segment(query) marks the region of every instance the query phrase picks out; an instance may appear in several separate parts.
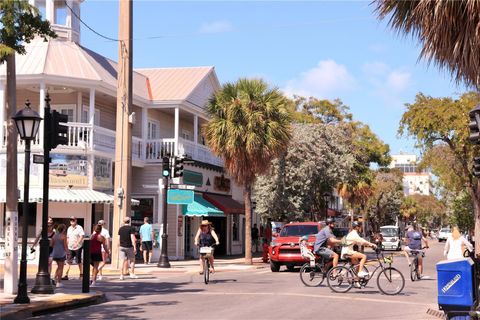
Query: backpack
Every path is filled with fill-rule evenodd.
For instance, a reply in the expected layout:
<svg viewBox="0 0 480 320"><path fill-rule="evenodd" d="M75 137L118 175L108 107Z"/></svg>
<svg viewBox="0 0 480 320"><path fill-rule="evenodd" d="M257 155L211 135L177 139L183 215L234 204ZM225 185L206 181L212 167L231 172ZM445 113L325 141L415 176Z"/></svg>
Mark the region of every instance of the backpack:
<svg viewBox="0 0 480 320"><path fill-rule="evenodd" d="M421 240L422 238L422 234L418 231L414 231L412 236L414 240Z"/></svg>

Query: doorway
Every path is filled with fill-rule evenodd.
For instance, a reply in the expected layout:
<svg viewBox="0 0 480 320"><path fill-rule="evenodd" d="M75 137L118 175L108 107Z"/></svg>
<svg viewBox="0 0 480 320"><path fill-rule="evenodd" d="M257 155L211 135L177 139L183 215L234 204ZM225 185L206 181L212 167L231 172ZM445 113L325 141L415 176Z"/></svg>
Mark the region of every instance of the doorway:
<svg viewBox="0 0 480 320"><path fill-rule="evenodd" d="M217 256L226 255L226 243L227 237L226 218L224 217L207 217L204 219L208 219L212 224L213 229L214 228L215 232L219 238L219 242L220 242L219 246L215 248L215 255Z"/></svg>

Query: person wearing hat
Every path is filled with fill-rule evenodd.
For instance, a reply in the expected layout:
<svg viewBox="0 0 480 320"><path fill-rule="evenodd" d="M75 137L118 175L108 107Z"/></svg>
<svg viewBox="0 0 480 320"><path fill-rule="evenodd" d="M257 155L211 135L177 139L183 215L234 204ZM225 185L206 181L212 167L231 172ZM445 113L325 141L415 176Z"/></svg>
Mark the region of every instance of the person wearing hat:
<svg viewBox="0 0 480 320"><path fill-rule="evenodd" d="M207 220L203 220L201 223L194 240L195 245L201 247L206 247L206 246L210 247L215 244L215 245L219 245L219 240L217 235L213 229L212 230L211 223ZM214 258L212 253L209 258L211 267L210 270L203 270L204 264L204 257L200 255L200 269L199 274L203 274L204 272L208 272L214 273Z"/></svg>
<svg viewBox="0 0 480 320"><path fill-rule="evenodd" d="M333 228L335 227L335 223L333 218L326 218L326 226L319 231L316 235L314 246L314 250L315 254L323 258L326 263L332 260L332 266L335 267L338 265L339 258L338 254L329 248L328 246L332 247L338 244L342 243L342 241L337 239L333 233Z"/></svg>
<svg viewBox="0 0 480 320"><path fill-rule="evenodd" d="M105 266L110 252L110 239L111 239L109 231L105 227L105 221L103 220L98 220L98 225L102 226L101 235L105 240L105 245L101 247L102 256L102 260L99 265L98 268L99 273L98 278L101 281L103 276L102 271L103 267Z"/></svg>
<svg viewBox="0 0 480 320"><path fill-rule="evenodd" d="M347 235L345 239L346 246L342 248L341 256L342 254L342 259L344 259L348 256L351 260L351 264L356 264L360 261L357 275L360 277L364 277L368 276L368 272L364 271L364 267L366 260L366 255L362 253L355 251L353 248L355 244L358 245L369 246L375 249L377 246L360 237L358 233L360 229L360 223L355 220L352 224L352 229Z"/></svg>
<svg viewBox="0 0 480 320"><path fill-rule="evenodd" d="M82 254L83 249L84 233L83 227L77 224L77 220L75 216L70 216L70 225L67 231L67 241L69 252L69 258L67 262L67 267L65 275L61 280L69 280L68 276L71 264L77 263L80 271L80 277L84 276L83 275Z"/></svg>

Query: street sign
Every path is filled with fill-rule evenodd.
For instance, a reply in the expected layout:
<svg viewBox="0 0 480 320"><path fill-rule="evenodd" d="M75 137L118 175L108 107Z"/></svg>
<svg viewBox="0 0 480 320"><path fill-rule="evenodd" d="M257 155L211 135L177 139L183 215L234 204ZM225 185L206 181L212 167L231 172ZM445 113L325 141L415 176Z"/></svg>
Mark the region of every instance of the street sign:
<svg viewBox="0 0 480 320"><path fill-rule="evenodd" d="M167 203L170 204L190 204L194 202L194 191L192 190L171 189L170 189L167 193Z"/></svg>
<svg viewBox="0 0 480 320"><path fill-rule="evenodd" d="M33 154L33 163L39 164L43 164L44 162L44 155L37 154Z"/></svg>
<svg viewBox="0 0 480 320"><path fill-rule="evenodd" d="M192 185L178 184L170 184L170 188L173 189L191 190L194 190L195 188L196 187Z"/></svg>

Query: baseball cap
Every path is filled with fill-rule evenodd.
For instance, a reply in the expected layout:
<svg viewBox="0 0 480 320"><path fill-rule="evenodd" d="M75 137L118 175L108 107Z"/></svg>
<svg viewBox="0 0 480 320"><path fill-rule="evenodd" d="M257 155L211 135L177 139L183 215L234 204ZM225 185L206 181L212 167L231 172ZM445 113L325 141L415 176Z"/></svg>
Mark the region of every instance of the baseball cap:
<svg viewBox="0 0 480 320"><path fill-rule="evenodd" d="M75 220L76 221L77 220L75 216L71 216L70 219L71 220Z"/></svg>
<svg viewBox="0 0 480 320"><path fill-rule="evenodd" d="M103 220L99 220L98 223L98 225L104 225L105 221Z"/></svg>
<svg viewBox="0 0 480 320"><path fill-rule="evenodd" d="M130 217L126 217L123 219L124 223L129 223L130 221Z"/></svg>

